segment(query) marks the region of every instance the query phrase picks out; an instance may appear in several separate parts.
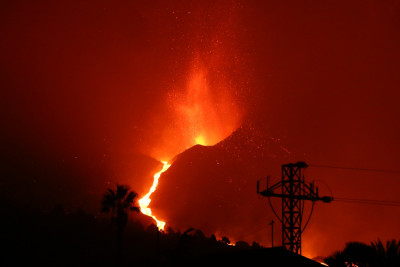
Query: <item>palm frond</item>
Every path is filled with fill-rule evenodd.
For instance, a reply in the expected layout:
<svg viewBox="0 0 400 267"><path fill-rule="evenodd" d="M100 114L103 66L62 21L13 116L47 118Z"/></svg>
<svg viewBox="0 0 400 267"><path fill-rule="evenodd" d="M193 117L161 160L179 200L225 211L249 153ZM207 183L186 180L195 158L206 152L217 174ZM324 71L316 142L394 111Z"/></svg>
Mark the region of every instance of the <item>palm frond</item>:
<svg viewBox="0 0 400 267"><path fill-rule="evenodd" d="M123 185L118 185L117 183L117 190L116 195L117 199L122 201L125 197L129 189L128 187Z"/></svg>
<svg viewBox="0 0 400 267"><path fill-rule="evenodd" d="M124 204L124 207L130 207L137 195L137 193L133 191L132 192L131 190L125 199L123 206Z"/></svg>
<svg viewBox="0 0 400 267"><path fill-rule="evenodd" d="M131 206L129 209L132 211L140 212L140 208L136 206Z"/></svg>

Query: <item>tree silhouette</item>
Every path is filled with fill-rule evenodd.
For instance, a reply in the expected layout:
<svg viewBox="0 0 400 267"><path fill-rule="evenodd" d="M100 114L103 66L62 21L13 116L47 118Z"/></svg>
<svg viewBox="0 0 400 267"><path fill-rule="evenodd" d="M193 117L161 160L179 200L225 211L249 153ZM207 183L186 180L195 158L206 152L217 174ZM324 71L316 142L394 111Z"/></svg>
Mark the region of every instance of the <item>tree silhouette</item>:
<svg viewBox="0 0 400 267"><path fill-rule="evenodd" d="M230 242L229 238L228 238L225 236L224 235L220 241L222 243L226 244L230 244Z"/></svg>
<svg viewBox="0 0 400 267"><path fill-rule="evenodd" d="M121 265L121 254L122 246L123 230L127 224L128 220L128 211L134 211L138 212L140 211L139 207L135 206L135 198L137 197L137 193L131 190L130 190L128 186L120 185L117 184L117 187L115 191L109 188L106 193L105 193L101 202L101 211L107 213L111 212L111 223L116 226L117 248L117 266Z"/></svg>
<svg viewBox="0 0 400 267"><path fill-rule="evenodd" d="M349 242L343 251L339 251L329 258L325 259L325 261L329 266L336 267L340 267L355 266L364 267L369 266L372 261L373 253L373 249L369 245L359 242Z"/></svg>
<svg viewBox="0 0 400 267"><path fill-rule="evenodd" d="M353 242L347 243L345 249L342 251L338 251L331 256L325 259L325 261L329 266L334 267L345 267L349 266L370 267L389 267L400 266L400 241L393 240L387 241L386 246L379 240L374 242L369 245L363 243L357 242Z"/></svg>
<svg viewBox="0 0 400 267"><path fill-rule="evenodd" d="M371 243L371 247L373 248L375 257L374 264L377 266L400 266L400 241L392 240L387 241L386 244L386 248L384 245L381 241L382 240L378 239L379 240Z"/></svg>

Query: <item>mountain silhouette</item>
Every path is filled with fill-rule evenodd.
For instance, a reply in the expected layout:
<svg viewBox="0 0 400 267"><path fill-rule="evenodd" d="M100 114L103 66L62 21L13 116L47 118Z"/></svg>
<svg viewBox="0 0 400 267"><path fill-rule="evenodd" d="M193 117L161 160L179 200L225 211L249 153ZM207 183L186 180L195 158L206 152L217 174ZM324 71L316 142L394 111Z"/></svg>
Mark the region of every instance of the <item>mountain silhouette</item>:
<svg viewBox="0 0 400 267"><path fill-rule="evenodd" d="M152 196L151 208L159 218L166 221L173 229L184 229L191 227L202 229L206 234L226 235L235 240L251 241L256 227L263 229L270 212L266 207L266 201L256 194L256 181L267 175L274 168L279 174L281 165L288 157L288 153L281 148L273 139L258 133L252 128L248 126L242 126L226 139L213 146L205 146L197 145L192 147L175 157L171 167L162 175L157 190Z"/></svg>

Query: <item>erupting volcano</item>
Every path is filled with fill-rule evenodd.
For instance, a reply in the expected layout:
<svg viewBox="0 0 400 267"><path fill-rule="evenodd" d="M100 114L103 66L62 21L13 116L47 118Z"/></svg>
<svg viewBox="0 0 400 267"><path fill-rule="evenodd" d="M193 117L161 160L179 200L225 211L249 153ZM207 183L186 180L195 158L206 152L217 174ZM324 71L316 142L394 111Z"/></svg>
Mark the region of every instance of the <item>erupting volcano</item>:
<svg viewBox="0 0 400 267"><path fill-rule="evenodd" d="M209 74L208 69L202 61L195 59L186 86L185 92L181 95L178 90L174 90L170 99L173 110L174 116L171 122L165 127L169 128L166 135L162 136L162 140L167 140L162 144L162 148L157 150L161 156L157 155L154 157L167 158L172 158L194 145L200 145L207 146L214 145L228 136L238 127L241 116L240 112L235 102L229 93L231 89L224 79ZM161 176L172 164L170 159L167 161L160 160L163 164L162 170L154 174L154 180L152 185L147 194L139 200L142 213L153 218L156 222L157 226L159 230L164 230L165 222L160 220L153 213L149 205L151 201L150 197L156 190ZM175 136L183 136L179 139L173 138ZM211 65L211 70L217 66Z"/></svg>
<svg viewBox="0 0 400 267"><path fill-rule="evenodd" d="M257 194L257 182L274 184L282 180L281 165L303 161L310 165L304 176L306 181L316 181L320 195L333 195L336 200L331 205L317 204L302 239L302 253L307 256L328 256L353 241L369 244L379 238L383 243L400 236L399 195L400 129L400 1L382 0L360 1L254 1L227 0L177 1L92 1L0 1L0 101L1 145L0 202L3 220L0 234L7 265L25 265L37 262L47 265L74 265L78 262L93 265L115 265L116 250L111 245L112 235L124 228L124 247L121 254L127 260L120 265L153 266L146 259L162 260L174 257L186 259L186 248L171 242L153 242L156 229L165 230L159 237L177 241L188 228L192 237L201 236L214 241L245 241L251 246L253 241L264 247L282 244L282 227L265 198ZM103 195L113 189L122 184L136 193L133 210L140 206L141 214L120 212L100 213ZM275 211L280 211L282 201L271 199Z"/></svg>

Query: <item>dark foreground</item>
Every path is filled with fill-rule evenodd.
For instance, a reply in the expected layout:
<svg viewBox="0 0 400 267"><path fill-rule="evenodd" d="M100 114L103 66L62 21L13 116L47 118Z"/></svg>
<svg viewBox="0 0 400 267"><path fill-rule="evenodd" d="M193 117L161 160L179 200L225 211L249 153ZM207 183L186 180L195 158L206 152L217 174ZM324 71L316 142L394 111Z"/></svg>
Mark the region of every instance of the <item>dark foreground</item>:
<svg viewBox="0 0 400 267"><path fill-rule="evenodd" d="M196 266L256 266L260 265L269 266L322 266L317 263L301 256L292 254L281 248L262 248L256 242L251 245L244 242L238 242L236 246L227 245L228 239L217 240L215 236L207 237L199 230L191 229L185 233L176 232L169 228L165 233L159 233L154 225L144 228L140 222L130 221L125 229L121 255L118 260L116 248L116 239L115 230L107 218L99 218L81 211L67 212L60 204L49 212L43 212L24 207L17 207L2 201L2 216L0 232L2 247L0 261L0 266L24 266L30 265L53 266Z"/></svg>

